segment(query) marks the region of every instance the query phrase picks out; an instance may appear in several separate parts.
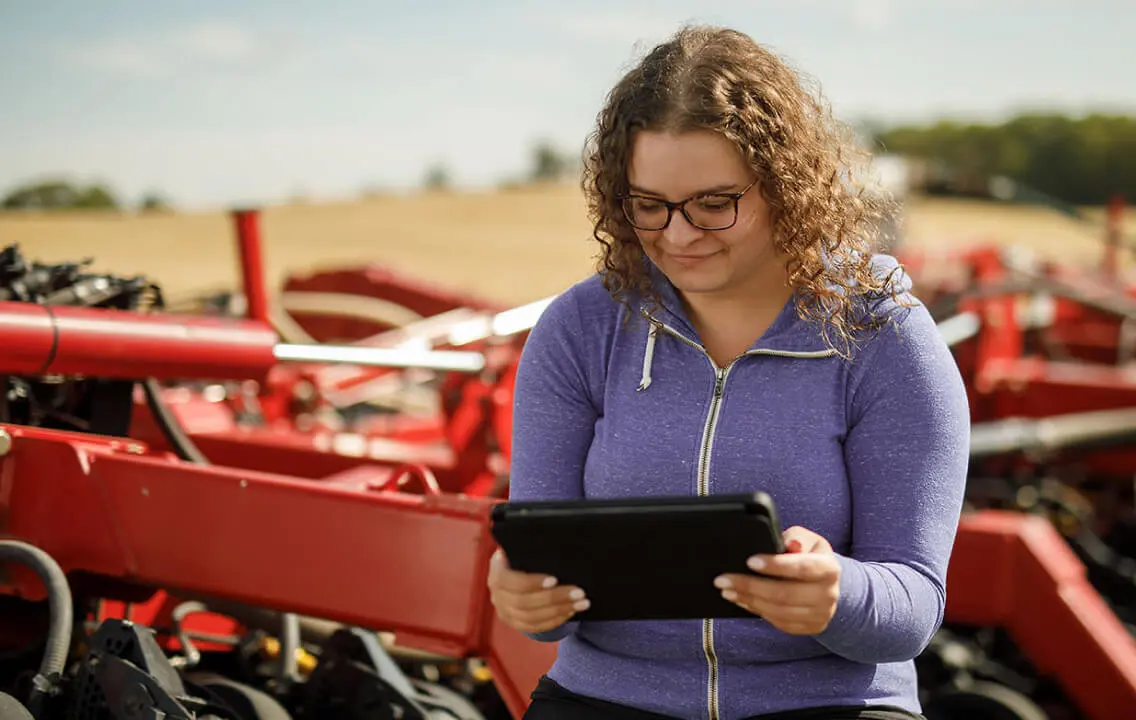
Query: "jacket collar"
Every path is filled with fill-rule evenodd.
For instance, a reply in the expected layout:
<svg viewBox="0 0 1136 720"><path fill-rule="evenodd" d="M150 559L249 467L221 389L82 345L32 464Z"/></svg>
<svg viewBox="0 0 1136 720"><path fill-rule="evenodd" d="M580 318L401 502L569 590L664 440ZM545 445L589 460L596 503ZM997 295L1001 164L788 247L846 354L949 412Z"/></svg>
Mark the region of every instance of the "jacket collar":
<svg viewBox="0 0 1136 720"><path fill-rule="evenodd" d="M817 322L801 318L796 309L797 295L793 294L783 306L772 323L750 348L750 352L820 353L832 350ZM640 300L640 311L651 321L666 325L697 344L702 345L701 338L691 323L677 290L671 282L654 263L644 258L651 285L660 301L654 308Z"/></svg>

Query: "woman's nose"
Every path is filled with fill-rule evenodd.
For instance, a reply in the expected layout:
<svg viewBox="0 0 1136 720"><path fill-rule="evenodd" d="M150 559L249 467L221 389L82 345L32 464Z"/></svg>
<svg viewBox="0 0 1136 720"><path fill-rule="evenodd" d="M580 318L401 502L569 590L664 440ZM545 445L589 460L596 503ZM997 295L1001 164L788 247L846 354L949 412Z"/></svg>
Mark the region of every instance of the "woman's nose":
<svg viewBox="0 0 1136 720"><path fill-rule="evenodd" d="M663 238L667 244L677 247L683 247L698 239L705 232L690 223L682 212L675 210L667 227L663 231Z"/></svg>

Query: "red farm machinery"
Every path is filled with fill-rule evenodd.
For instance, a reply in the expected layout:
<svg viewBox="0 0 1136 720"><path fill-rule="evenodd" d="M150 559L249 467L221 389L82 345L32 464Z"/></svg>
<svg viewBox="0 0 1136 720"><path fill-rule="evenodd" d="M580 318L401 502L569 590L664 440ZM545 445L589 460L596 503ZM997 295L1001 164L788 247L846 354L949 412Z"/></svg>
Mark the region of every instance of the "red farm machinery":
<svg viewBox="0 0 1136 720"><path fill-rule="evenodd" d="M534 642L499 623L488 600L489 511L508 491L513 377L520 348L546 302L507 308L369 266L290 277L274 299L266 293L256 211L233 213L243 275L241 291L178 308L147 280L91 272L84 263L41 265L11 245L0 254L0 685L0 719L367 720L378 718L488 720L521 717L535 682L555 657L556 646ZM1111 270L1094 272L1024 262L1013 253L983 246L946 257L908 250L902 257L955 353L970 390L974 425L970 488L950 571L946 624L918 661L927 717L1023 720L1136 718L1136 291Z"/></svg>

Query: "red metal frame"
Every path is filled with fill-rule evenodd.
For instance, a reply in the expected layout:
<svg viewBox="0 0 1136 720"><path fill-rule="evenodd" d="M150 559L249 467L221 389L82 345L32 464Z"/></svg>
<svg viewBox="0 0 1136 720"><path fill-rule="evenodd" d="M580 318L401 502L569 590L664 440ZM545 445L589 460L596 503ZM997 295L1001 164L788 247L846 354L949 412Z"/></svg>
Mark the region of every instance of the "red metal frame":
<svg viewBox="0 0 1136 720"><path fill-rule="evenodd" d="M10 452L0 460L0 533L31 542L52 555L66 572L81 571L188 596L207 596L394 632L402 645L450 656L486 657L506 705L519 717L530 690L555 656L555 646L535 642L500 624L488 600L485 578L494 543L488 531L489 500L442 493L390 488L375 490L350 482L305 480L276 474L179 462L134 442L0 424L12 439ZM43 587L32 573L13 570L13 587L0 589L34 601L43 597Z"/></svg>
<svg viewBox="0 0 1136 720"><path fill-rule="evenodd" d="M487 528L491 501L436 492L426 487L369 489L366 483L305 480L281 475L183 463L128 441L0 425L12 437L11 451L0 460L0 532L30 541L52 554L67 572L81 571L188 596L207 596L395 632L400 645L451 656L486 657L500 692L514 716L522 715L529 691L555 657L555 645L537 643L505 627L495 618L485 585L488 560L495 547ZM963 518L948 576L948 622L1005 627L1042 674L1054 677L1089 718L1114 718L1118 709L1136 707L1136 644L1086 580L1084 568L1046 520L988 510ZM14 586L0 589L32 600L44 597L38 579L28 572L13 572Z"/></svg>
<svg viewBox="0 0 1136 720"><path fill-rule="evenodd" d="M342 390L385 374L385 369L326 374L319 365L276 365L256 211L235 212L249 320L188 318L0 302L0 336L9 350L0 361L0 373L93 375L113 378L256 379L268 422L261 427L239 425L231 407L188 388L169 388L164 396L174 415L212 464L201 466L174 459L146 407L139 401L132 438L110 438L3 424L12 446L0 459L0 533L26 539L53 555L67 572L109 580L108 599L147 602L143 615L163 624L178 597L210 597L392 631L402 645L445 655L485 657L510 712L519 717L528 703L528 692L555 657L555 645L537 643L502 625L493 614L484 581L493 545L487 521L510 454L512 384L520 343L477 345L492 359L482 376L445 375L438 416L421 421L370 422L347 430L300 427L289 403L297 383ZM1136 705L1136 644L1085 577L1085 570L1047 520L986 510L963 518L949 572L947 621L1006 628L1040 673L1053 677L1087 716L1109 718ZM1019 416L1032 417L1136 405L1136 377L1107 361L1119 356L1119 321L1074 301L1057 300L1050 328L1024 329L1018 292L988 292L1008 276L1000 250L976 249L920 296L929 302L952 293L964 296L959 308L981 319L980 332L954 349L971 394L974 421ZM287 281L285 290L351 293L391 300L426 316L480 303L373 269L327 272ZM309 332L382 344L380 323L345 325L315 316L304 319ZM34 574L15 568L0 593L38 601L45 592ZM1096 468L1131 478L1136 449L1092 454ZM1037 352L1037 338L1046 334L1062 341L1080 363L1057 362ZM1053 267L1047 272L1084 287L1084 281ZM104 604L103 613L128 610Z"/></svg>
<svg viewBox="0 0 1136 720"><path fill-rule="evenodd" d="M284 294L299 293L327 293L377 299L394 304L421 318L431 318L456 309L470 309L494 312L504 309L500 304L472 294L456 292L422 280L413 279L384 267L372 265L339 269L327 269L306 274L292 275L285 280L282 290ZM337 316L296 309L290 312L295 321L316 339L324 342L363 339L376 334L395 329L394 325L377 320L341 315Z"/></svg>
<svg viewBox="0 0 1136 720"><path fill-rule="evenodd" d="M250 319L269 324L269 303L264 270L262 246L260 236L259 211L254 209L235 210L232 214L236 229L236 235L240 256L240 264L242 272L242 284L246 305L246 316Z"/></svg>
<svg viewBox="0 0 1136 720"><path fill-rule="evenodd" d="M284 295L310 293L365 299L375 299L392 304L422 318L434 317L455 309L472 309L495 313L503 308L498 304L470 293L461 293L375 265L337 269L326 269L303 274L295 274L285 278L282 289ZM231 212L239 255L243 292L246 303L246 317L266 324L270 322L270 303L265 281L263 245L261 241L261 215L259 209L242 209ZM289 313L295 322L318 341L360 340L397 327L381 321L342 314L329 314L300 309Z"/></svg>
<svg viewBox="0 0 1136 720"><path fill-rule="evenodd" d="M205 378L216 379L263 379L277 362L272 351L278 341L275 333L261 322L215 318L134 313L77 307L47 306L17 302L0 302L0 336L4 350L0 358L0 373L26 375L80 375L132 379L146 377L161 379Z"/></svg>
<svg viewBox="0 0 1136 720"><path fill-rule="evenodd" d="M1015 513L985 511L963 517L948 574L946 621L975 626L1005 628L1039 674L1054 679L1087 718L1122 718L1136 707L1136 642L1085 577L1085 568L1047 519Z"/></svg>
<svg viewBox="0 0 1136 720"><path fill-rule="evenodd" d="M289 418L279 418L264 426L238 425L233 409L227 403L207 400L201 393L182 388L170 388L164 395L167 406L183 430L211 463L229 467L268 471L317 480L361 466L390 466L410 462L424 464L435 474L443 491L478 496L504 496L511 446L511 401L515 364L501 370L498 375L482 378L453 374L443 393L447 398L435 417L412 419L399 415L379 417L357 427L344 430L316 427L301 430ZM172 450L140 394L135 405L131 436L157 450Z"/></svg>

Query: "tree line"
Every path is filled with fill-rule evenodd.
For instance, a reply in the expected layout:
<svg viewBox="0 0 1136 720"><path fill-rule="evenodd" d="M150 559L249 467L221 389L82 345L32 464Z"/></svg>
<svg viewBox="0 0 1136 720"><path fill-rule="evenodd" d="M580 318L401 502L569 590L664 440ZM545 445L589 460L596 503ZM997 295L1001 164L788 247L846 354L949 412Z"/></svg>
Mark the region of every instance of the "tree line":
<svg viewBox="0 0 1136 720"><path fill-rule="evenodd" d="M1136 116L1098 113L1081 116L1036 113L1020 115L1001 123L984 124L945 120L926 125L907 125L868 129L866 134L875 151L899 154L924 161L928 173L921 184L925 189L987 196L992 180L1010 180L1024 188L1071 205L1101 205L1117 194L1136 203ZM127 209L108 187L97 184L83 186L60 179L33 182L0 195L0 210ZM578 159L561 152L545 140L532 146L530 166L522 177L504 181L503 186L564 180L578 173ZM422 181L426 189L443 189L449 186L449 173L443 165L431 167ZM145 211L163 210L170 206L159 194L153 193L141 199L136 208Z"/></svg>
<svg viewBox="0 0 1136 720"><path fill-rule="evenodd" d="M109 187L98 183L83 185L62 179L52 179L32 182L13 189L0 199L0 210L122 210L127 208ZM168 209L168 203L156 193L151 193L142 198L138 205L138 209L144 211L159 211Z"/></svg>
<svg viewBox="0 0 1136 720"><path fill-rule="evenodd" d="M40 211L93 210L125 211L130 208L107 185L97 183L84 185L58 178L33 181L19 186L0 196L0 210L36 210ZM530 165L521 177L504 180L503 187L564 181L577 171L576 159L558 149L549 141L541 140L533 145L530 152ZM444 165L438 164L428 168L422 183L423 188L429 190L445 190L451 186L450 173ZM136 204L137 209L144 212L170 210L172 204L158 193L149 193Z"/></svg>
<svg viewBox="0 0 1136 720"><path fill-rule="evenodd" d="M1099 113L1076 117L1067 115L1038 113L1021 115L1000 123L983 124L944 120L928 125L908 125L875 130L869 134L876 150L927 160L932 173L931 183L950 184L957 190L981 193L993 178L1006 178L1072 205L1101 205L1117 194L1131 202L1136 201L1136 117Z"/></svg>

